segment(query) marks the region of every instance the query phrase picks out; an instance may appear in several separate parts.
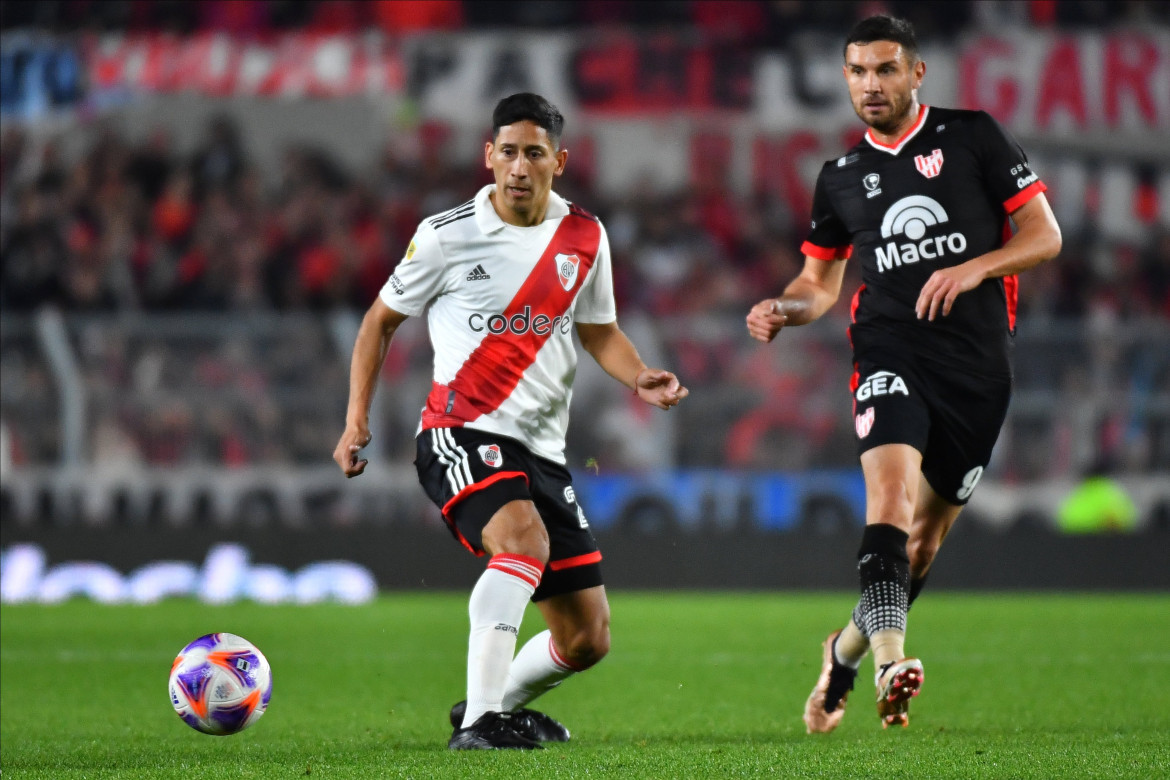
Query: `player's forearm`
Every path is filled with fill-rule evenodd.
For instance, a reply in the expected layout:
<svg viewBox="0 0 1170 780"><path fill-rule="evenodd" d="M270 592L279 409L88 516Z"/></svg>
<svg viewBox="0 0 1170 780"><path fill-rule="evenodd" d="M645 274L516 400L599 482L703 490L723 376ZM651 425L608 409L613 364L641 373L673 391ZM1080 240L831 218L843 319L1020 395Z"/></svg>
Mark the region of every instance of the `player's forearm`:
<svg viewBox="0 0 1170 780"><path fill-rule="evenodd" d="M630 339L615 324L611 327L579 326L578 333L583 347L608 374L630 389L634 389L637 376L646 366Z"/></svg>
<svg viewBox="0 0 1170 780"><path fill-rule="evenodd" d="M1021 273L1057 256L1062 246L1062 239L1059 229L1054 221L1050 223L1034 222L1024 226L1002 247L980 256L970 261L980 269L984 279L992 279Z"/></svg>
<svg viewBox="0 0 1170 780"><path fill-rule="evenodd" d="M371 312L364 317L355 341L350 370L350 389L346 420L348 425L364 427L368 424L369 411L376 388L378 376L397 327L397 323L382 324Z"/></svg>
<svg viewBox="0 0 1170 780"><path fill-rule="evenodd" d="M1055 257L1061 251L1062 239L1059 226L1044 195L1039 194L1011 215L1017 226L1017 232L1000 248L969 261L977 267L986 280L1020 273Z"/></svg>
<svg viewBox="0 0 1170 780"><path fill-rule="evenodd" d="M837 295L799 276L785 290L777 300L778 312L786 316L785 326L789 327L807 324L817 319L829 310L836 301Z"/></svg>

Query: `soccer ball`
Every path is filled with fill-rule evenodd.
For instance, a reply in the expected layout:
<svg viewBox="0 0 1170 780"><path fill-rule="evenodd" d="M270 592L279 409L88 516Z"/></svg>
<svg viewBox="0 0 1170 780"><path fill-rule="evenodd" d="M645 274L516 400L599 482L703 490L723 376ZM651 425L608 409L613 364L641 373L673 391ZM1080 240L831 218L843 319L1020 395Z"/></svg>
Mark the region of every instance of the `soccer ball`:
<svg viewBox="0 0 1170 780"><path fill-rule="evenodd" d="M239 732L255 723L266 710L271 696L272 680L269 663L257 647L240 636L228 633L215 633L200 637L183 648L173 663L169 681L169 694L174 709L186 724L203 733L214 735L227 735Z"/></svg>

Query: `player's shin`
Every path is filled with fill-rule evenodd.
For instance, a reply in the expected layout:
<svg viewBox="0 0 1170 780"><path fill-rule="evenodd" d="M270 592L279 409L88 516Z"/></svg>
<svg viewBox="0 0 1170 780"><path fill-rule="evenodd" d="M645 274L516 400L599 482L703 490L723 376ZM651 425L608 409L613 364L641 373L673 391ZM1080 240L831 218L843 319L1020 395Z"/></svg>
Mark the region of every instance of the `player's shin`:
<svg viewBox="0 0 1170 780"><path fill-rule="evenodd" d="M470 631L467 670L467 703L462 726L468 727L487 711L502 711L504 693L517 639L518 630L527 604L539 583L544 568L540 560L526 556L506 553L494 555L472 591L469 603Z"/></svg>
<svg viewBox="0 0 1170 780"><path fill-rule="evenodd" d="M513 660L509 671L502 705L504 710L511 711L525 707L529 703L558 685L566 678L577 671L557 652L548 629L531 638L521 649Z"/></svg>

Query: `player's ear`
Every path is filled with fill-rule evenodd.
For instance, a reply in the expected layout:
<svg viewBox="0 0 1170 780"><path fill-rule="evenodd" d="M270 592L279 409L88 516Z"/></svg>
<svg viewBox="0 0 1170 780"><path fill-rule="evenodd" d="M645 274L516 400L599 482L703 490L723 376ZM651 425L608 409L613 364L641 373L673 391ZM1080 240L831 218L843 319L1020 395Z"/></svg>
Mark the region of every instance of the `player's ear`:
<svg viewBox="0 0 1170 780"><path fill-rule="evenodd" d="M493 142L489 141L485 143L485 150L484 154L485 166L488 169L492 169L491 155L493 151L494 146Z"/></svg>
<svg viewBox="0 0 1170 780"><path fill-rule="evenodd" d="M926 63L920 59L915 62L913 69L914 81L914 88L920 87L926 72Z"/></svg>
<svg viewBox="0 0 1170 780"><path fill-rule="evenodd" d="M569 151L566 148L562 148L556 152L555 156L557 163L554 173L555 176L559 176L563 174L567 163Z"/></svg>

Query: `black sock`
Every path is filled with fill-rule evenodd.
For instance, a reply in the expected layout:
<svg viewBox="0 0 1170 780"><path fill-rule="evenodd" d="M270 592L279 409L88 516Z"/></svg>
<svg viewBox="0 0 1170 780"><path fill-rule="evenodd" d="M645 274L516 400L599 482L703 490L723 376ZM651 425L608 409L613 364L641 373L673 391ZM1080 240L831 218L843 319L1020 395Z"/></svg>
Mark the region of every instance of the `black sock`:
<svg viewBox="0 0 1170 780"><path fill-rule="evenodd" d="M866 636L871 636L877 631L888 629L905 630L910 580L908 556L906 552L907 534L890 524L874 524L866 527L859 553L858 571L862 596L854 612L854 620Z"/></svg>

